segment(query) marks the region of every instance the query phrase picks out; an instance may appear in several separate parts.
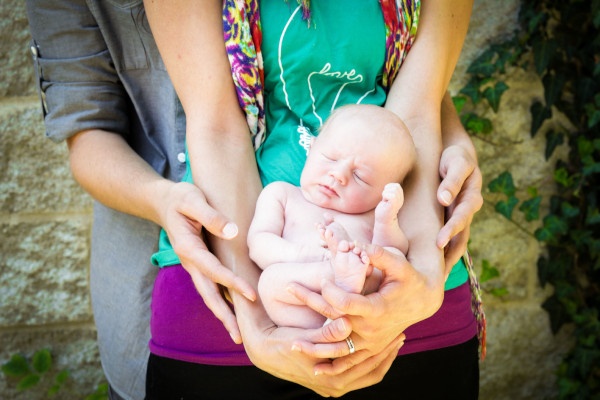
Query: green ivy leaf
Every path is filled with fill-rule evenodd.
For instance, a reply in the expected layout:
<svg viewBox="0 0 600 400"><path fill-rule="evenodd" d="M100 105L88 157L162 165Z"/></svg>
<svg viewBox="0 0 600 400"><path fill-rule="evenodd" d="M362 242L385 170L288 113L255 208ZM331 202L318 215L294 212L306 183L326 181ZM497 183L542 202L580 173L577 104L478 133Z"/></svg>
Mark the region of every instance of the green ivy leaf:
<svg viewBox="0 0 600 400"><path fill-rule="evenodd" d="M22 377L27 374L31 372L30 367L25 357L19 354L14 354L8 362L2 365L2 371L6 376L17 378Z"/></svg>
<svg viewBox="0 0 600 400"><path fill-rule="evenodd" d="M546 13L534 12L535 13L531 13L527 26L528 26L528 32L531 33L535 30L537 29L537 27L547 19L547 15Z"/></svg>
<svg viewBox="0 0 600 400"><path fill-rule="evenodd" d="M550 272L549 263L548 259L541 255L538 259L537 264L538 278L540 282L540 285L543 289L545 286L547 282L548 284L548 279L550 275Z"/></svg>
<svg viewBox="0 0 600 400"><path fill-rule="evenodd" d="M587 138L583 137L580 136L577 141L577 150L580 158L584 158L592 156L596 148L595 143L595 141L588 140Z"/></svg>
<svg viewBox="0 0 600 400"><path fill-rule="evenodd" d="M543 221L543 227L536 230L534 234L536 238L540 241L545 242L550 242L556 240L556 236L561 234L565 234L568 230L568 224L562 219L556 215L550 214L545 217Z"/></svg>
<svg viewBox="0 0 600 400"><path fill-rule="evenodd" d="M561 303L557 299L556 293L554 295L548 298L542 305L542 306L548 313L550 317L551 327L553 334L558 333L560 327L566 323L571 322Z"/></svg>
<svg viewBox="0 0 600 400"><path fill-rule="evenodd" d="M550 118L552 116L552 112L550 108L544 106L541 102L537 101L532 104L530 108L532 118L531 127L531 137L535 136L545 120Z"/></svg>
<svg viewBox="0 0 600 400"><path fill-rule="evenodd" d="M545 71L550 63L553 59L555 55L558 45L557 41L553 39L540 39L535 41L533 45L534 59L537 74L542 76Z"/></svg>
<svg viewBox="0 0 600 400"><path fill-rule="evenodd" d="M52 397L56 395L60 390L62 386L56 383L55 383L48 389L47 394L48 397Z"/></svg>
<svg viewBox="0 0 600 400"><path fill-rule="evenodd" d="M587 376L595 365L597 361L600 357L600 350L591 348L576 348L574 354L574 360L579 369L579 373L583 376Z"/></svg>
<svg viewBox="0 0 600 400"><path fill-rule="evenodd" d="M29 389L38 384L41 378L40 375L32 373L24 377L17 385L17 390L21 391Z"/></svg>
<svg viewBox="0 0 600 400"><path fill-rule="evenodd" d="M55 380L55 382L60 385L64 384L69 377L70 376L70 372L67 370L62 370L56 375Z"/></svg>
<svg viewBox="0 0 600 400"><path fill-rule="evenodd" d="M531 186L527 188L527 194L532 198L538 196L538 189L536 188L537 187Z"/></svg>
<svg viewBox="0 0 600 400"><path fill-rule="evenodd" d="M556 132L553 130L547 131L546 138L545 159L548 160L552 155L554 151L558 146L563 144L564 140L564 135L560 132Z"/></svg>
<svg viewBox="0 0 600 400"><path fill-rule="evenodd" d="M560 167L554 171L554 180L561 185L567 188L571 186L573 181L573 177L569 176L569 174L565 167Z"/></svg>
<svg viewBox="0 0 600 400"><path fill-rule="evenodd" d="M592 10L593 20L594 27L599 28L600 28L600 1L596 0L593 0Z"/></svg>
<svg viewBox="0 0 600 400"><path fill-rule="evenodd" d="M473 134L489 134L492 130L492 124L489 119L480 117L473 113L469 113L461 116L461 122L467 131Z"/></svg>
<svg viewBox="0 0 600 400"><path fill-rule="evenodd" d="M33 367L35 371L41 374L46 373L50 369L52 362L51 352L47 349L41 349L36 352L33 357L32 362Z"/></svg>
<svg viewBox="0 0 600 400"><path fill-rule="evenodd" d="M488 87L484 90L483 95L486 99L496 114L499 107L500 101L502 94L510 87L503 82L498 82L492 87Z"/></svg>
<svg viewBox="0 0 600 400"><path fill-rule="evenodd" d="M600 162L596 162L591 158L593 157L590 157L586 159L583 159L585 165L583 169L582 170L583 176L588 176L600 173Z"/></svg>
<svg viewBox="0 0 600 400"><path fill-rule="evenodd" d="M568 218L572 218L578 216L580 213L580 209L577 207L565 201L561 203L561 211L562 215Z"/></svg>
<svg viewBox="0 0 600 400"><path fill-rule="evenodd" d="M495 52L491 49L488 49L472 62L470 66L468 67L467 72L474 75L489 76L493 74L496 70L493 60L495 56Z"/></svg>
<svg viewBox="0 0 600 400"><path fill-rule="evenodd" d="M586 104L585 109L588 119L588 125L587 123L588 128L592 128L597 125L600 121L600 110L595 106L591 104Z"/></svg>
<svg viewBox="0 0 600 400"><path fill-rule="evenodd" d="M511 220L513 211L515 206L517 205L519 201L516 197L512 196L511 196L505 201L500 201L496 203L495 208L496 211L501 214L508 219Z"/></svg>
<svg viewBox="0 0 600 400"><path fill-rule="evenodd" d="M566 80L564 75L556 73L549 73L543 77L542 81L544 88L544 94L546 105L548 108L554 105L556 102L562 95Z"/></svg>
<svg viewBox="0 0 600 400"><path fill-rule="evenodd" d="M471 99L474 104L478 104L481 99L481 95L480 88L481 82L473 77L458 93L461 94Z"/></svg>
<svg viewBox="0 0 600 400"><path fill-rule="evenodd" d="M594 225L600 223L600 213L597 207L592 207L590 206L587 211L586 219L585 221L586 225Z"/></svg>
<svg viewBox="0 0 600 400"><path fill-rule="evenodd" d="M490 293L495 297L502 297L508 294L510 292L504 287L500 287L502 288L494 288L490 290Z"/></svg>
<svg viewBox="0 0 600 400"><path fill-rule="evenodd" d="M463 96L453 96L452 99L454 106L458 114L459 113L460 114L463 108L466 103L467 99Z"/></svg>
<svg viewBox="0 0 600 400"><path fill-rule="evenodd" d="M542 199L540 195L525 201L520 205L519 210L523 212L527 221L531 221L539 219L539 209Z"/></svg>
<svg viewBox="0 0 600 400"><path fill-rule="evenodd" d="M483 261L482 259L482 269L480 277L480 282L483 283L500 276L500 274L497 268L493 267L489 262L489 261L484 259Z"/></svg>
<svg viewBox="0 0 600 400"><path fill-rule="evenodd" d="M510 197L515 194L516 190L513 180L512 174L508 171L504 171L504 172L490 182L488 185L489 190L493 193L502 193Z"/></svg>

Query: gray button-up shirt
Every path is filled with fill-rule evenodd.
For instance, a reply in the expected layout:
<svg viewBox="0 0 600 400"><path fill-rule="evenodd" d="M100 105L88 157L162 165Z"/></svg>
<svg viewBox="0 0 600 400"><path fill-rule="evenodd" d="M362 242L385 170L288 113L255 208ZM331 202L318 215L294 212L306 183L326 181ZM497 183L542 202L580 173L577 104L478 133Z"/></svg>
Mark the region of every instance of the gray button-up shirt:
<svg viewBox="0 0 600 400"><path fill-rule="evenodd" d="M165 69L150 30L141 0L26 0L32 39L31 49L38 78L47 134L50 139L59 142L85 129L100 129L122 135L136 152L160 174L172 180L180 180L185 170L184 158L185 122L184 114ZM125 399L142 399L144 395L145 372L148 354L150 299L156 268L150 264L151 254L156 250L159 227L147 221L117 212L95 203L91 261L91 294L102 364L111 386Z"/></svg>

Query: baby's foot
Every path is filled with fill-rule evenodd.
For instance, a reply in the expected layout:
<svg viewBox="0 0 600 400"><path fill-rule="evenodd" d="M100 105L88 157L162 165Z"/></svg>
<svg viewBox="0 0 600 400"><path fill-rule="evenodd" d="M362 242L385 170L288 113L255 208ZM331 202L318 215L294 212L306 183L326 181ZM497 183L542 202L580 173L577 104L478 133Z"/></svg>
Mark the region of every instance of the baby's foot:
<svg viewBox="0 0 600 400"><path fill-rule="evenodd" d="M403 204L404 200L403 191L399 183L389 183L384 188L381 201L377 206L375 210L375 224L381 224L385 225L393 222L396 223L398 213Z"/></svg>
<svg viewBox="0 0 600 400"><path fill-rule="evenodd" d="M361 293L363 289L369 266L369 259L365 251L348 240L348 236L346 231L340 224L333 222L327 226L324 237L331 252L331 264L333 271L336 285L349 292L356 293Z"/></svg>

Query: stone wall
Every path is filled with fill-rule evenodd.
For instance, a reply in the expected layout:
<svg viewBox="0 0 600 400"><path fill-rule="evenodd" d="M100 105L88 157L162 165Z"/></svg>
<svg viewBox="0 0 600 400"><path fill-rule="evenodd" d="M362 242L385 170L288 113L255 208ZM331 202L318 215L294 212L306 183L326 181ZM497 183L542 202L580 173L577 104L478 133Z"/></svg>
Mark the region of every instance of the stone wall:
<svg viewBox="0 0 600 400"><path fill-rule="evenodd" d="M72 390L59 397L77 399L91 392L103 378L95 342L95 331L88 292L88 271L91 216L91 201L72 179L68 166L66 146L53 144L45 136L28 45L29 38L23 0L3 0L0 6L0 58L3 64L0 73L0 263L0 363L5 363L16 351L31 356L37 349L50 348L57 369L68 368L72 373ZM484 195L487 203L473 221L471 247L478 269L484 259L500 270L501 278L483 285L485 290L501 284L508 288L508 295L499 299L486 293L484 298L488 317L488 356L481 366L481 399L546 399L556 397L554 372L570 342L567 329L555 337L550 332L548 316L540 305L552 289L541 289L537 281L536 261L542 249L534 239L497 214L493 208L494 196L486 191L487 183L506 169L512 173L517 186L523 190L531 185L540 186L543 193L551 192L551 163L543 159L543 134L533 140L528 136L530 120L528 110L531 99L541 96L542 86L534 75L518 68L507 72L510 90L504 95L499 115L488 115L494 122L495 131L489 141L475 140L484 176ZM488 44L513 35L520 1L476 0L469 35L451 87L454 92L463 85L466 67ZM0 375L0 397L7 399L43 399L46 395L40 390L22 393L15 390L15 382Z"/></svg>

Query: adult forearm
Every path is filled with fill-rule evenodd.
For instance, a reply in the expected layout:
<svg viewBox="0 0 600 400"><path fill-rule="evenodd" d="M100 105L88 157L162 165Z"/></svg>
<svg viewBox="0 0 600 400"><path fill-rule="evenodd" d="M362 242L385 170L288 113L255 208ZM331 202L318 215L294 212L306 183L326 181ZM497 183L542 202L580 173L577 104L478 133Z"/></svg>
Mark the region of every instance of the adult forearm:
<svg viewBox="0 0 600 400"><path fill-rule="evenodd" d="M95 199L107 206L122 212L153 221L157 224L161 223L160 211L163 195L173 183L162 177L132 149L120 135L101 130L90 130L81 132L67 140L70 162L72 173L77 182Z"/></svg>
<svg viewBox="0 0 600 400"><path fill-rule="evenodd" d="M386 106L401 116L410 130L414 140L418 155L416 168L411 174L406 189L406 202L400 213L400 223L410 241L409 258L413 265L421 271L426 272L431 283L437 287L443 285L443 254L434 241L443 222L443 211L437 200L437 188L439 184L439 162L443 145L442 140L442 102L461 50L468 26L472 5L472 0L453 2L431 0L423 3L420 22L415 43L406 58L390 91Z"/></svg>

